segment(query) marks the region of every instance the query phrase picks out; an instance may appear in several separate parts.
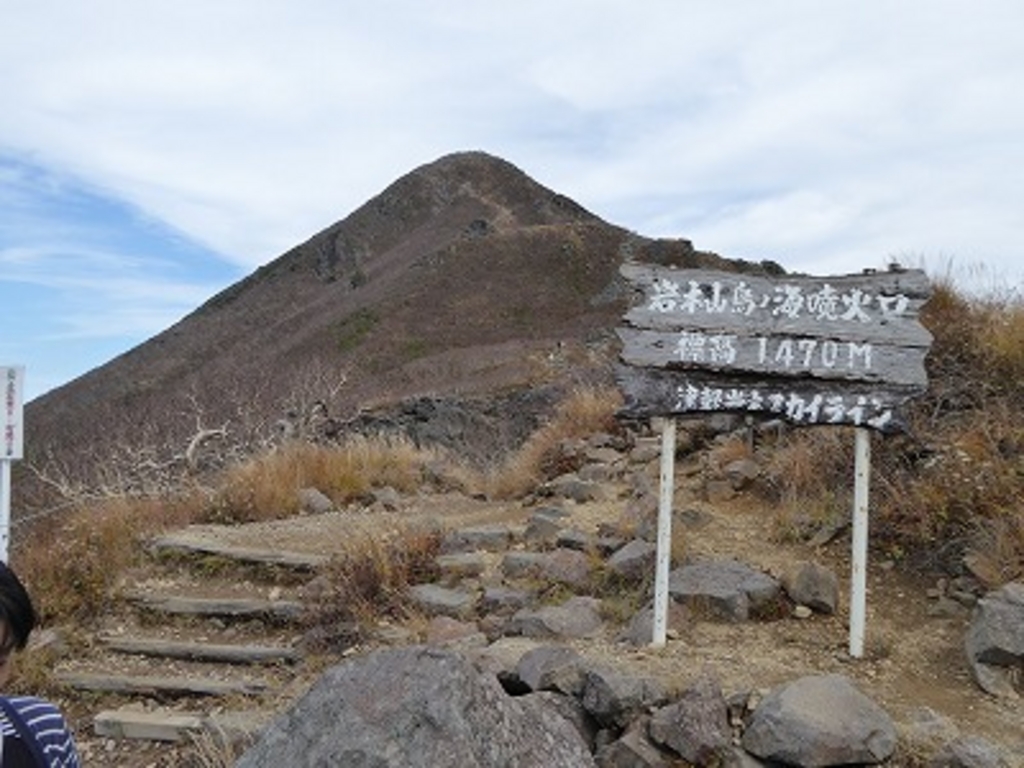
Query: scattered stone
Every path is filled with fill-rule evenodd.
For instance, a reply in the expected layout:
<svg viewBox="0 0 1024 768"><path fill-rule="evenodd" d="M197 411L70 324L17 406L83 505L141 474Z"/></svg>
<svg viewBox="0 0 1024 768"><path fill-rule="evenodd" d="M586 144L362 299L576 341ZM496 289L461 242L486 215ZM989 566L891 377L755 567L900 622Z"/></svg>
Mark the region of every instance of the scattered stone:
<svg viewBox="0 0 1024 768"><path fill-rule="evenodd" d="M537 610L525 609L519 611L510 619L505 629L506 634L519 635L538 638L577 638L593 636L601 629L602 622L599 610L600 601L594 598L576 596L557 606L545 606Z"/></svg>
<svg viewBox="0 0 1024 768"><path fill-rule="evenodd" d="M500 568L503 575L507 578L513 579L534 578L539 578L543 570L546 559L545 553L531 552L509 552L504 555Z"/></svg>
<svg viewBox="0 0 1024 768"><path fill-rule="evenodd" d="M671 768L672 763L650 740L646 724L649 718L643 716L634 721L619 738L599 748L594 756L599 768Z"/></svg>
<svg viewBox="0 0 1024 768"><path fill-rule="evenodd" d="M821 613L834 614L837 608L839 599L839 580L835 573L826 567L814 562L796 562L787 567L781 579L782 587L794 602Z"/></svg>
<svg viewBox="0 0 1024 768"><path fill-rule="evenodd" d="M927 761L924 768L1012 768L1013 764L1010 757L1003 748L981 737L968 736L955 739L947 744L936 754Z"/></svg>
<svg viewBox="0 0 1024 768"><path fill-rule="evenodd" d="M650 605L635 614L627 626L620 634L617 639L639 647L650 645L653 641L654 607ZM666 617L667 629L666 633L667 637L681 633L688 622L689 612L685 606L671 599L668 604Z"/></svg>
<svg viewBox="0 0 1024 768"><path fill-rule="evenodd" d="M678 569L669 574L669 592L674 599L686 605L699 615L704 615L729 621L746 621L779 600L781 588L778 582L768 574L734 560L701 561Z"/></svg>
<svg viewBox="0 0 1024 768"><path fill-rule="evenodd" d="M499 585L486 587L479 603L480 610L487 613L508 614L527 606L531 600L531 596L528 592L504 586Z"/></svg>
<svg viewBox="0 0 1024 768"><path fill-rule="evenodd" d="M653 742L670 748L688 762L695 765L721 765L732 742L726 702L717 680L705 671L692 687L688 688L676 702L655 711L651 717L649 733Z"/></svg>
<svg viewBox="0 0 1024 768"><path fill-rule="evenodd" d="M596 537L578 529L573 528L560 531L556 539L556 545L561 548L574 550L580 552L585 552L596 548Z"/></svg>
<svg viewBox="0 0 1024 768"><path fill-rule="evenodd" d="M446 583L455 582L462 579L479 577L484 571L487 564L485 558L478 552L460 552L446 555L439 555L435 561Z"/></svg>
<svg viewBox="0 0 1024 768"><path fill-rule="evenodd" d="M632 450L629 452L628 459L632 464L646 464L660 459L661 451L661 441L659 437L653 438L638 438Z"/></svg>
<svg viewBox="0 0 1024 768"><path fill-rule="evenodd" d="M310 768L327 764L384 768L460 768L477 765L526 765L590 768L596 765L583 738L564 717L551 717L551 710L535 697L511 698L491 675L481 674L464 656L437 649L415 646L377 651L330 668L296 704L273 721L236 764L240 768L258 768L271 765Z"/></svg>
<svg viewBox="0 0 1024 768"><path fill-rule="evenodd" d="M430 645L461 650L471 647L484 647L487 643L486 637L479 630L476 624L472 622L462 621L446 616L437 616L429 622L426 632L426 642Z"/></svg>
<svg viewBox="0 0 1024 768"><path fill-rule="evenodd" d="M308 487L298 490L298 497L300 509L307 514L325 514L334 510L334 505L332 500L322 492L315 488Z"/></svg>
<svg viewBox="0 0 1024 768"><path fill-rule="evenodd" d="M545 511L539 511L532 515L527 525L524 535L524 539L529 542L551 543L555 542L563 528L564 516L554 516Z"/></svg>
<svg viewBox="0 0 1024 768"><path fill-rule="evenodd" d="M434 616L443 615L455 618L466 618L471 614L477 603L477 595L458 589L453 589L436 584L421 584L410 587L409 595L414 604L428 616Z"/></svg>
<svg viewBox="0 0 1024 768"><path fill-rule="evenodd" d="M854 764L877 764L889 758L895 749L897 737L893 724L887 713L862 693L844 675L829 675L804 677L775 689L764 698L755 710L743 735L742 744L747 751L765 760L809 767Z"/></svg>
<svg viewBox="0 0 1024 768"><path fill-rule="evenodd" d="M747 488L756 480L760 473L760 469L756 461L750 458L743 458L731 462L723 468L723 472L734 490L741 491Z"/></svg>
<svg viewBox="0 0 1024 768"><path fill-rule="evenodd" d="M625 545L611 556L606 562L606 567L621 578L628 581L640 581L653 575L657 549L655 545L639 539L635 539Z"/></svg>
<svg viewBox="0 0 1024 768"><path fill-rule="evenodd" d="M704 497L706 501L712 504L721 503L732 500L737 496L737 492L732 483L726 479L709 479L704 486Z"/></svg>
<svg viewBox="0 0 1024 768"><path fill-rule="evenodd" d="M513 539L511 530L505 525L487 525L460 529L450 532L444 539L441 546L442 552L448 554L458 552L469 552L480 550L495 552L506 550L511 544Z"/></svg>
<svg viewBox="0 0 1024 768"><path fill-rule="evenodd" d="M516 666L515 672L519 679L532 691L551 691L572 696L578 696L582 690L583 670L583 659L575 650L567 646L544 645L531 650L524 654Z"/></svg>
<svg viewBox="0 0 1024 768"><path fill-rule="evenodd" d="M592 755L595 751L598 728L596 722L586 711L577 697L569 696L551 691L539 691L523 694L524 699L536 699L543 707L567 720L574 727L586 744Z"/></svg>
<svg viewBox="0 0 1024 768"><path fill-rule="evenodd" d="M540 576L545 579L574 587L585 587L590 580L592 562L586 554L571 549L559 548L544 554L540 561Z"/></svg>
<svg viewBox="0 0 1024 768"><path fill-rule="evenodd" d="M371 491L375 503L388 511L395 511L399 509L401 504L401 495L392 487L387 486L380 488L376 488Z"/></svg>
<svg viewBox="0 0 1024 768"><path fill-rule="evenodd" d="M584 671L581 699L584 707L597 721L603 727L625 728L631 721L651 707L666 703L666 693L657 681L650 678L620 673L615 670L596 667L591 667Z"/></svg>
<svg viewBox="0 0 1024 768"><path fill-rule="evenodd" d="M1020 678L1021 670L1024 665L1024 582L1011 582L985 596L975 607L965 639L965 648L971 670L975 680L982 689L993 695L1015 699L1021 696L1016 686L1021 684Z"/></svg>
<svg viewBox="0 0 1024 768"><path fill-rule="evenodd" d="M793 607L792 615L794 619L804 620L809 618L814 614L810 607L803 605L797 605Z"/></svg>
<svg viewBox="0 0 1024 768"><path fill-rule="evenodd" d="M960 603L948 597L942 596L927 606L927 616L934 618L960 618L965 614L966 608Z"/></svg>
<svg viewBox="0 0 1024 768"><path fill-rule="evenodd" d="M603 489L600 483L584 481L575 474L570 473L556 478L543 485L538 492L544 495L566 498L581 504L588 502L600 500L603 496Z"/></svg>

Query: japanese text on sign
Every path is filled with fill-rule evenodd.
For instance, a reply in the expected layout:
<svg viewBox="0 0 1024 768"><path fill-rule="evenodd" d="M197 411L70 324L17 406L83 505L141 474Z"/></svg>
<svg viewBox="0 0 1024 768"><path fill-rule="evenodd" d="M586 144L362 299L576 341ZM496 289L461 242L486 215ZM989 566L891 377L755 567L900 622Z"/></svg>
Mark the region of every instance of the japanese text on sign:
<svg viewBox="0 0 1024 768"><path fill-rule="evenodd" d="M23 367L0 367L0 385L3 389L2 430L0 437L0 460L21 459L23 442L22 431L22 405Z"/></svg>

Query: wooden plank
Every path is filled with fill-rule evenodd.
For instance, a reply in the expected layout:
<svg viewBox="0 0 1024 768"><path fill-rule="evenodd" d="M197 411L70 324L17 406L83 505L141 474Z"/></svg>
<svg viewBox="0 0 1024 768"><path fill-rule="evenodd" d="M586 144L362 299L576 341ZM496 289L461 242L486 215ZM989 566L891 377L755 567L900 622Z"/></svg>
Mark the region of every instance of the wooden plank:
<svg viewBox="0 0 1024 768"><path fill-rule="evenodd" d="M58 672L55 677L58 683L77 690L135 695L169 695L182 696L195 695L210 696L249 695L261 693L269 689L269 685L265 681L239 680L216 680L208 678L192 678L181 676L170 677L158 676L141 676L80 672Z"/></svg>
<svg viewBox="0 0 1024 768"><path fill-rule="evenodd" d="M202 714L160 711L151 712L134 710L105 710L96 714L93 719L93 727L96 735L108 738L158 741L167 742L182 742L205 728L205 718Z"/></svg>
<svg viewBox="0 0 1024 768"><path fill-rule="evenodd" d="M329 556L320 554L280 550L274 550L235 546L203 538L186 530L155 537L151 542L151 546L155 549L174 550L194 554L212 555L243 562L273 565L306 570L313 570L326 564L330 560Z"/></svg>
<svg viewBox="0 0 1024 768"><path fill-rule="evenodd" d="M218 644L122 637L105 637L101 639L111 650L122 653L168 658L241 664L255 664L280 662L297 663L302 657L295 648L285 647L228 644Z"/></svg>
<svg viewBox="0 0 1024 768"><path fill-rule="evenodd" d="M712 412L729 412L763 418L777 418L798 425L822 424L864 426L886 433L902 431L905 425L899 410L909 398L920 392L916 387L898 387L859 382L831 382L809 379L778 380L764 377L734 376L702 371L676 371L620 366L616 371L616 379L625 401L620 415L639 418L667 415L682 415Z"/></svg>
<svg viewBox="0 0 1024 768"><path fill-rule="evenodd" d="M242 618L268 618L284 621L290 621L299 618L304 610L302 604L295 601L246 598L207 598L148 593L128 594L124 596L142 609L172 614Z"/></svg>
<svg viewBox="0 0 1024 768"><path fill-rule="evenodd" d="M634 327L658 329L681 327L724 331L755 327L767 335L823 335L843 339L849 334L862 334L900 344L928 346L932 335L918 323L919 310L930 296L930 283L921 270L906 270L854 275L819 277L792 275L768 277L712 270L688 270L656 265L625 263L619 270L639 294L637 303L625 314L626 323Z"/></svg>
<svg viewBox="0 0 1024 768"><path fill-rule="evenodd" d="M216 738L231 739L255 735L273 717L274 713L262 711L242 711L207 714L191 711L171 711L167 710L143 711L132 709L103 710L93 717L93 727L96 735L107 738L173 742L189 741L202 732L208 732Z"/></svg>
<svg viewBox="0 0 1024 768"><path fill-rule="evenodd" d="M865 340L857 341L806 337L698 333L687 330L680 332L619 328L618 333L623 342L622 362L639 367L670 368L681 370L705 370L778 376L787 378L806 377L825 379L891 383L900 386L924 386L928 380L924 363L928 347L881 344Z"/></svg>

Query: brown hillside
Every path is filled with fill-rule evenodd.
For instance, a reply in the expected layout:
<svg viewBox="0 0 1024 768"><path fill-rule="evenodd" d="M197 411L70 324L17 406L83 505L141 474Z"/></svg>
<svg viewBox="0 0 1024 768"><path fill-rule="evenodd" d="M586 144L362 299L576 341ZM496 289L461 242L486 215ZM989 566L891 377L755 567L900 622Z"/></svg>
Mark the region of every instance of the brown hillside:
<svg viewBox="0 0 1024 768"><path fill-rule="evenodd" d="M626 257L684 265L750 269L751 265L695 251L687 240L649 240L601 220L566 197L540 185L506 161L478 152L452 154L410 172L344 219L292 249L218 295L174 326L125 354L29 404L26 415L30 463L67 475L80 476L114 451L164 445L181 452L198 427L224 426L235 435L265 431L290 408L319 399L329 401L333 414L346 418L359 410L415 395L488 395L552 382L566 384L592 370L605 370L614 353L612 332L627 305L617 269ZM567 365L551 365L556 356Z"/></svg>

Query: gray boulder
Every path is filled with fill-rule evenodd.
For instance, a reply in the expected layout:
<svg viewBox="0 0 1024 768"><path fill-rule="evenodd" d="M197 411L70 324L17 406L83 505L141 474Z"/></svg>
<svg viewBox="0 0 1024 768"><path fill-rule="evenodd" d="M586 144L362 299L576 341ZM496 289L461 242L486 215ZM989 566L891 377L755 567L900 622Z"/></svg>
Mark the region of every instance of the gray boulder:
<svg viewBox="0 0 1024 768"><path fill-rule="evenodd" d="M619 738L599 748L595 756L599 768L671 768L673 762L652 743L648 735L647 718L642 716L633 722Z"/></svg>
<svg viewBox="0 0 1024 768"><path fill-rule="evenodd" d="M722 763L731 745L731 732L726 701L718 683L710 674L705 673L672 704L657 710L652 715L649 730L651 739L656 743L670 748L691 764L699 766L714 766Z"/></svg>
<svg viewBox="0 0 1024 768"><path fill-rule="evenodd" d="M631 541L614 553L606 562L607 569L621 578L628 581L641 581L654 575L657 550L656 545L639 539Z"/></svg>
<svg viewBox="0 0 1024 768"><path fill-rule="evenodd" d="M989 694L1015 699L1021 696L1014 684L1014 677L1024 665L1024 582L1012 582L988 594L978 602L973 612L970 625L965 638L965 649L972 673L979 686Z"/></svg>
<svg viewBox="0 0 1024 768"><path fill-rule="evenodd" d="M782 585L788 595L795 603L806 606L820 613L835 614L839 600L839 580L835 573L826 567L813 562L795 562L788 567L782 577Z"/></svg>
<svg viewBox="0 0 1024 768"><path fill-rule="evenodd" d="M516 612L507 623L504 630L505 634L539 638L557 638L562 637L579 638L592 636L598 633L602 626L600 611L600 601L590 597L576 596L557 606L544 606L535 610L526 608Z"/></svg>
<svg viewBox="0 0 1024 768"><path fill-rule="evenodd" d="M830 675L805 677L775 689L764 698L755 710L743 736L742 744L747 751L765 760L810 768L850 764L878 764L891 757L897 742L897 734L888 714L861 692L844 675Z"/></svg>
<svg viewBox="0 0 1024 768"><path fill-rule="evenodd" d="M515 672L520 681L532 691L552 691L567 695L577 696L581 692L584 660L572 647L545 645L533 649L524 654L516 666Z"/></svg>
<svg viewBox="0 0 1024 768"><path fill-rule="evenodd" d="M493 676L482 673L462 655L420 646L381 650L361 658L349 660L328 670L301 700L265 728L255 744L236 762L238 768L338 766L349 768L467 768L557 766L565 768L594 768L595 764L582 737L568 720L552 715L552 710L536 698L515 699L506 694Z"/></svg>
<svg viewBox="0 0 1024 768"><path fill-rule="evenodd" d="M666 704L666 691L656 680L648 677L626 674L610 669L598 667L589 667L584 671L581 700L584 707L602 727L624 729L634 719L651 707Z"/></svg>
<svg viewBox="0 0 1024 768"><path fill-rule="evenodd" d="M743 563L732 560L710 560L687 565L673 571L669 578L669 593L677 601L692 609L698 615L704 615L729 621L745 621L767 610L780 599L781 587L776 579Z"/></svg>
<svg viewBox="0 0 1024 768"><path fill-rule="evenodd" d="M1003 748L981 737L966 736L955 739L947 744L926 763L926 768L1010 768L1013 764L1010 757Z"/></svg>

